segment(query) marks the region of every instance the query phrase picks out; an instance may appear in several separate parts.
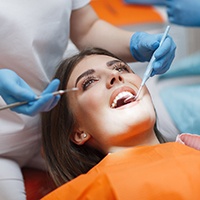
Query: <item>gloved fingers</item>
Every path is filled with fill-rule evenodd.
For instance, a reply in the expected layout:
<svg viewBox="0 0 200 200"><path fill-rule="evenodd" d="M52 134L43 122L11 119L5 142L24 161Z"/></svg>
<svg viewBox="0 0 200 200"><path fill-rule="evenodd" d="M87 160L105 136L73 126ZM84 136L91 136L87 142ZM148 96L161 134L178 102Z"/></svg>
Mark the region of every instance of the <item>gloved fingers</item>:
<svg viewBox="0 0 200 200"><path fill-rule="evenodd" d="M156 74L160 74L164 73L169 69L172 62L175 56L175 51L176 47L175 44L170 46L172 47L168 50L170 51L162 51L166 53L162 55L164 56L158 58L158 56L156 59L154 63L153 64L153 69L154 69L152 74L150 75L152 76Z"/></svg>
<svg viewBox="0 0 200 200"><path fill-rule="evenodd" d="M133 56L137 61L142 61L140 62L149 61L154 52L154 55L157 60L161 58L161 57L165 57L166 54L172 50L175 51L176 44L175 46L175 44L170 36L167 36L167 37L161 46L159 46L162 38L163 34L159 34L153 35L147 33L137 32L132 36L131 40L130 49Z"/></svg>
<svg viewBox="0 0 200 200"><path fill-rule="evenodd" d="M172 63L175 56L175 54L169 54L169 56L165 59L161 59L157 61L153 67L154 67L156 74L162 74L166 72L168 70L169 70L170 67Z"/></svg>
<svg viewBox="0 0 200 200"><path fill-rule="evenodd" d="M22 83L19 84L22 86L17 85L16 83L12 84L12 87L8 86L9 87L4 88L4 91L2 91L1 95L4 100L7 104L10 104L15 102L24 101L31 101L35 99L36 97L36 95L30 87L24 81L22 85Z"/></svg>
<svg viewBox="0 0 200 200"><path fill-rule="evenodd" d="M41 97L39 100L38 105L39 107L40 105L40 107L39 111L41 112L45 112L51 110L58 102L60 98L60 95L52 96L49 100L48 96L52 94L53 92L57 91L58 87L59 87L60 81L59 79L55 79L53 80L52 80L45 90L42 92ZM45 99L46 97L46 101Z"/></svg>
<svg viewBox="0 0 200 200"><path fill-rule="evenodd" d="M153 52L154 51L158 48L160 40L161 40L162 36L162 34L158 34L152 35L154 34L143 33L138 42L138 46L142 47L145 51Z"/></svg>
<svg viewBox="0 0 200 200"><path fill-rule="evenodd" d="M53 94L49 93L50 94L43 95L40 99L30 102L27 104L20 106L12 108L11 110L20 113L25 114L31 116L33 116L41 112L49 111L51 109L57 104L59 99L60 99L60 95L54 96Z"/></svg>
<svg viewBox="0 0 200 200"><path fill-rule="evenodd" d="M136 60L141 62L148 61L149 61L154 51L158 48L160 39L161 39L161 35L160 34L154 35L142 32L136 32L136 33L132 35L130 42L130 50L132 55Z"/></svg>
<svg viewBox="0 0 200 200"><path fill-rule="evenodd" d="M157 60L158 60L163 57L167 56L167 54L175 54L176 46L175 44L170 36L167 36L167 37L164 41L162 45L155 51L154 55L156 59Z"/></svg>
<svg viewBox="0 0 200 200"><path fill-rule="evenodd" d="M0 72L0 81L1 79L0 86L0 95L2 96L6 103L12 103L18 101L27 101L32 100L34 99L36 95L35 94L28 84L13 71L11 70L5 69L1 69Z"/></svg>
<svg viewBox="0 0 200 200"><path fill-rule="evenodd" d="M34 115L40 112L46 112L50 110L55 106L56 106L60 98L60 95L57 95L55 96L51 94L46 94L43 96L38 100L34 102L31 106L31 115Z"/></svg>
<svg viewBox="0 0 200 200"><path fill-rule="evenodd" d="M41 112L49 111L51 109L57 104L60 98L60 95L57 95L55 96L51 93L54 92L57 90L60 83L61 82L57 79L54 79L41 94L39 99L32 101L25 105L20 106L10 109L12 110L19 113L25 114L31 116L33 116Z"/></svg>
<svg viewBox="0 0 200 200"><path fill-rule="evenodd" d="M159 59L169 52L170 50L171 41L168 39L168 36L164 41L162 45L155 50L154 55L157 60Z"/></svg>
<svg viewBox="0 0 200 200"><path fill-rule="evenodd" d="M19 100L20 101L31 101L35 99L36 95L32 89L24 80L20 79L20 81L19 81L17 86L17 84L14 86L10 86L12 87L7 89L11 92L13 92L9 95L11 96L15 99Z"/></svg>
<svg viewBox="0 0 200 200"><path fill-rule="evenodd" d="M42 93L41 95L47 94L50 93L57 91L58 87L59 87L60 81L59 79L54 79L54 81L53 79Z"/></svg>
<svg viewBox="0 0 200 200"><path fill-rule="evenodd" d="M153 70L151 74L151 77L157 74L162 74L169 70L170 67L172 62L173 62L173 60L175 56L174 54L169 54L168 58L166 60L160 59L161 60L156 60L153 64Z"/></svg>
<svg viewBox="0 0 200 200"><path fill-rule="evenodd" d="M155 75L162 74L166 72L169 68L169 67L166 63L162 64L164 63L160 64L158 63L160 62L156 63L156 64L153 68L153 70L151 74L151 77Z"/></svg>
<svg viewBox="0 0 200 200"><path fill-rule="evenodd" d="M31 116L34 116L36 114L40 112L40 111L43 107L45 103L51 99L52 99L53 95L51 94L47 95L46 95L39 99L28 103L24 105L12 108L11 110L16 112Z"/></svg>
<svg viewBox="0 0 200 200"><path fill-rule="evenodd" d="M155 51L159 46L160 41L162 37L162 34L150 35L149 33L148 36L144 38L143 37L143 41L141 41L146 48L150 51Z"/></svg>
<svg viewBox="0 0 200 200"><path fill-rule="evenodd" d="M49 102L47 107L43 110L42 111L42 112L46 112L49 111L56 106L61 97L60 95L58 95L54 96L54 98L50 101L52 102Z"/></svg>
<svg viewBox="0 0 200 200"><path fill-rule="evenodd" d="M43 98L41 98L34 103L34 105L32 105L32 114L34 114L34 115L40 112L46 112L53 108L58 102L59 98L60 100L60 95L53 96L52 94L47 94L43 96L41 97Z"/></svg>

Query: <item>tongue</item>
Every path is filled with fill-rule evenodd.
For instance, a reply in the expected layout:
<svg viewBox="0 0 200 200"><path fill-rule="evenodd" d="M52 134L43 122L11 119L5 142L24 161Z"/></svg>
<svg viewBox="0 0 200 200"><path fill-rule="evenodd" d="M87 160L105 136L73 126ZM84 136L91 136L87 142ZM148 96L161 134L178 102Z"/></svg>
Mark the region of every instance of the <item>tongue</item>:
<svg viewBox="0 0 200 200"><path fill-rule="evenodd" d="M118 100L117 103L116 107L118 107L122 106L131 102L131 101L124 102L126 101L124 100L128 98L122 98Z"/></svg>
<svg viewBox="0 0 200 200"><path fill-rule="evenodd" d="M119 99L117 102L117 103L116 107L120 107L120 106L124 105L124 99Z"/></svg>

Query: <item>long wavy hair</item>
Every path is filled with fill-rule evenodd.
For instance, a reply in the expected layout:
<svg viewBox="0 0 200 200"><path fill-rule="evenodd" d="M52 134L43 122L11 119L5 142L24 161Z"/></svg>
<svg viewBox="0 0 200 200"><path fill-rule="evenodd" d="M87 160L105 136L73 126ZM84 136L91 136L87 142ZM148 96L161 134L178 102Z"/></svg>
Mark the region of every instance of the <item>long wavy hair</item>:
<svg viewBox="0 0 200 200"><path fill-rule="evenodd" d="M99 151L95 149L84 144L82 145L76 145L69 139L74 130L76 120L70 108L67 94L61 96L59 103L50 111L42 114L42 133L43 151L49 172L53 179L56 185L59 186L71 180L79 175L87 172L94 166L103 159L106 155ZM109 52L103 49L97 48L88 48L75 55L68 59L64 60L58 68L54 78L58 78L60 80L60 84L59 89L65 89L71 74L73 70L79 62L87 56L94 55L106 55L121 60L121 59ZM157 129L155 124L154 130L160 142L164 142L164 141L160 133Z"/></svg>

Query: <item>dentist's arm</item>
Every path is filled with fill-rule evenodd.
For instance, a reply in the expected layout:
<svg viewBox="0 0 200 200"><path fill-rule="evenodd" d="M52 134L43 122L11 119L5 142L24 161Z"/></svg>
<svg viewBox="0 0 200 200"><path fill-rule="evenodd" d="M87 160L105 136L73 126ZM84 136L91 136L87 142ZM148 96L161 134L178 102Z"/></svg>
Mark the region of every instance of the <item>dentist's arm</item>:
<svg viewBox="0 0 200 200"><path fill-rule="evenodd" d="M71 38L78 48L82 49L88 46L92 46L99 47L106 49L128 62L138 61L142 62L149 61L153 53L155 52L156 61L155 61L153 66L154 70L154 74L159 74L163 73L168 70L174 58L176 46L174 42L170 36L167 37L162 46L158 48L160 41L162 37L162 34L151 34L140 32L135 33L121 29L110 24L98 18L98 17L90 5L86 5L86 6L80 9L76 10L72 12L71 21Z"/></svg>

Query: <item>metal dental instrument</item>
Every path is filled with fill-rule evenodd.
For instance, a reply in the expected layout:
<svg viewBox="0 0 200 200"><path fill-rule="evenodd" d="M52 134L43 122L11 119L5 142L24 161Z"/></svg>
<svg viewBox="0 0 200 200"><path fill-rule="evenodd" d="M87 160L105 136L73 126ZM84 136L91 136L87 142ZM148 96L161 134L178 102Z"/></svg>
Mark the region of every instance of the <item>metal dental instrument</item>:
<svg viewBox="0 0 200 200"><path fill-rule="evenodd" d="M136 96L135 95L134 100L136 100L138 98L141 91L146 82L150 77L153 70L153 69L152 65L155 60L154 54L153 54L150 60L146 70L143 77L142 82ZM162 45L168 34L170 27L171 26L167 26L164 33L162 37L158 48ZM128 97L125 101L127 102L129 98Z"/></svg>
<svg viewBox="0 0 200 200"><path fill-rule="evenodd" d="M24 101L22 102L18 102L7 105L0 107L0 111L3 110L11 108L22 105L27 104L31 102L34 102L32 101L27 102L29 101ZM77 88L74 87L74 88L63 90L56 91L52 93L54 96L59 95L61 95L65 93L73 91L77 91L79 89ZM43 96L39 96L34 100L37 100L41 98Z"/></svg>

